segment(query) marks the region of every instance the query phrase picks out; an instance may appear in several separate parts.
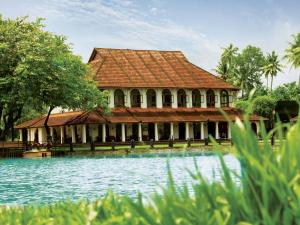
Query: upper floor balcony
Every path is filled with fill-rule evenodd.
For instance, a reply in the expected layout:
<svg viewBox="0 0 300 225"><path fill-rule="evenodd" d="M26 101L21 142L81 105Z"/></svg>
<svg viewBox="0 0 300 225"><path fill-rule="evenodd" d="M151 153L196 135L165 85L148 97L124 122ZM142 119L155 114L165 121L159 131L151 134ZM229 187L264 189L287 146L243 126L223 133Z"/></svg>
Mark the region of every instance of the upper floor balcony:
<svg viewBox="0 0 300 225"><path fill-rule="evenodd" d="M109 93L108 101L110 108L123 107L156 108L191 108L195 107L200 108L211 108L232 107L232 103L236 96L237 92L235 91L223 89L170 89L166 88L164 89L160 88L147 89L143 88L139 89L131 89L125 88L123 89L108 89Z"/></svg>

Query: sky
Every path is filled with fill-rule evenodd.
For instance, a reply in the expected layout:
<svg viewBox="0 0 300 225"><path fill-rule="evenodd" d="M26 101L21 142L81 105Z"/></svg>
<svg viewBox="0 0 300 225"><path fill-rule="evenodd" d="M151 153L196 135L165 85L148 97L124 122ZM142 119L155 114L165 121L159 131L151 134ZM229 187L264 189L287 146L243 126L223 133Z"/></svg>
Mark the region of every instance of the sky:
<svg viewBox="0 0 300 225"><path fill-rule="evenodd" d="M181 50L191 62L215 74L214 70L218 63L222 49L231 43L242 49L249 44L260 47L266 54L274 50L282 59L285 50L292 39L291 35L300 32L300 0L285 0L227 0L109 0L0 0L0 13L5 17L13 18L27 16L32 20L38 17L45 18L46 30L67 36L69 42L73 44L73 49L75 53L81 56L86 63L94 47L138 49ZM282 73L278 74L274 81L275 86L285 83L299 80L300 69L295 70L283 59L285 67Z"/></svg>

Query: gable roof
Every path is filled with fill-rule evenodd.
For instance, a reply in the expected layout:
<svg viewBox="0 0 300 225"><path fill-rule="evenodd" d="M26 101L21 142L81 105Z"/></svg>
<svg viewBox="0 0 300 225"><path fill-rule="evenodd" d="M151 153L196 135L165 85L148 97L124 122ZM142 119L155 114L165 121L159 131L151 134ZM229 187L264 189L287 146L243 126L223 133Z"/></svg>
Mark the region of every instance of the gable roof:
<svg viewBox="0 0 300 225"><path fill-rule="evenodd" d="M196 66L187 60L187 59L181 51L169 51L147 50L113 49L99 48L95 48L89 60L89 62L96 74L95 79L99 88L105 88L188 88L200 88L231 89L237 90L238 88L224 81L201 68Z"/></svg>

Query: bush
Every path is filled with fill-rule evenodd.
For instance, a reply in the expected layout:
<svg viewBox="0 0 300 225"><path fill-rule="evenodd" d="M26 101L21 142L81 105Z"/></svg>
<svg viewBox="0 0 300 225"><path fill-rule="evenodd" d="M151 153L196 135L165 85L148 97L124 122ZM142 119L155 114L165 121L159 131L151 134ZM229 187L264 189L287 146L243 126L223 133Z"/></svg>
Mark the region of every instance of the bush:
<svg viewBox="0 0 300 225"><path fill-rule="evenodd" d="M245 100L239 100L235 102L234 105L234 106L244 112L246 112L248 109L250 105L249 101Z"/></svg>
<svg viewBox="0 0 300 225"><path fill-rule="evenodd" d="M252 105L253 103L253 109L252 107L253 113L254 113L260 116L266 117L267 118L271 118L272 116L273 111L275 108L276 104L276 100L271 97L267 96L259 96L254 99Z"/></svg>
<svg viewBox="0 0 300 225"><path fill-rule="evenodd" d="M223 170L222 182L209 182L198 172L192 175L195 180L193 187L193 193L189 192L187 187L180 189L175 186L171 175L169 185L161 194L156 194L145 202L141 195L135 200L125 196L117 196L111 193L102 199L92 203L84 201L77 203L67 202L39 207L29 206L7 209L1 207L0 224L134 224L203 224L207 225L214 224L238 224L242 225L257 224L300 224L300 144L298 140L300 135L300 121L289 130L286 141L280 140L280 146L275 152L268 141L271 133L267 134L263 124L261 124L261 132L263 143L259 143L256 136L253 132L250 123L246 122L242 124L239 120L236 124L231 124L231 128L234 145L236 149L236 156L240 161L242 169L241 175L231 173L225 164L221 154L220 159ZM278 129L278 137L282 138L280 125ZM215 148L220 147L216 144Z"/></svg>

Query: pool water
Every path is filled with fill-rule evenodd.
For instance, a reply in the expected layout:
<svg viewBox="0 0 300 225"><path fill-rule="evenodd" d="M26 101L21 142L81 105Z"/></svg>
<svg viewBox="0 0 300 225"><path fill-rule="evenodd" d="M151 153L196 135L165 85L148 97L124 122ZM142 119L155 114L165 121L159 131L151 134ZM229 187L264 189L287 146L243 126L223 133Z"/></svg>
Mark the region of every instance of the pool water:
<svg viewBox="0 0 300 225"><path fill-rule="evenodd" d="M189 174L188 170L195 172L194 162L196 162L203 175L209 180L221 180L221 166L217 155L213 154L197 153L157 154L150 154L103 157L74 157L54 158L32 159L6 159L0 160L0 169L1 173L0 186L0 204L38 204L51 203L62 200L68 199L77 200L83 198L92 200L105 195L109 189L118 194L125 194L135 197L139 191L146 195L161 190L161 186L166 186L168 180L167 169L167 161L169 160L172 173L176 184L181 187L184 183L191 183L192 179ZM231 170L240 174L240 165L237 159L227 153L224 157L226 163Z"/></svg>

